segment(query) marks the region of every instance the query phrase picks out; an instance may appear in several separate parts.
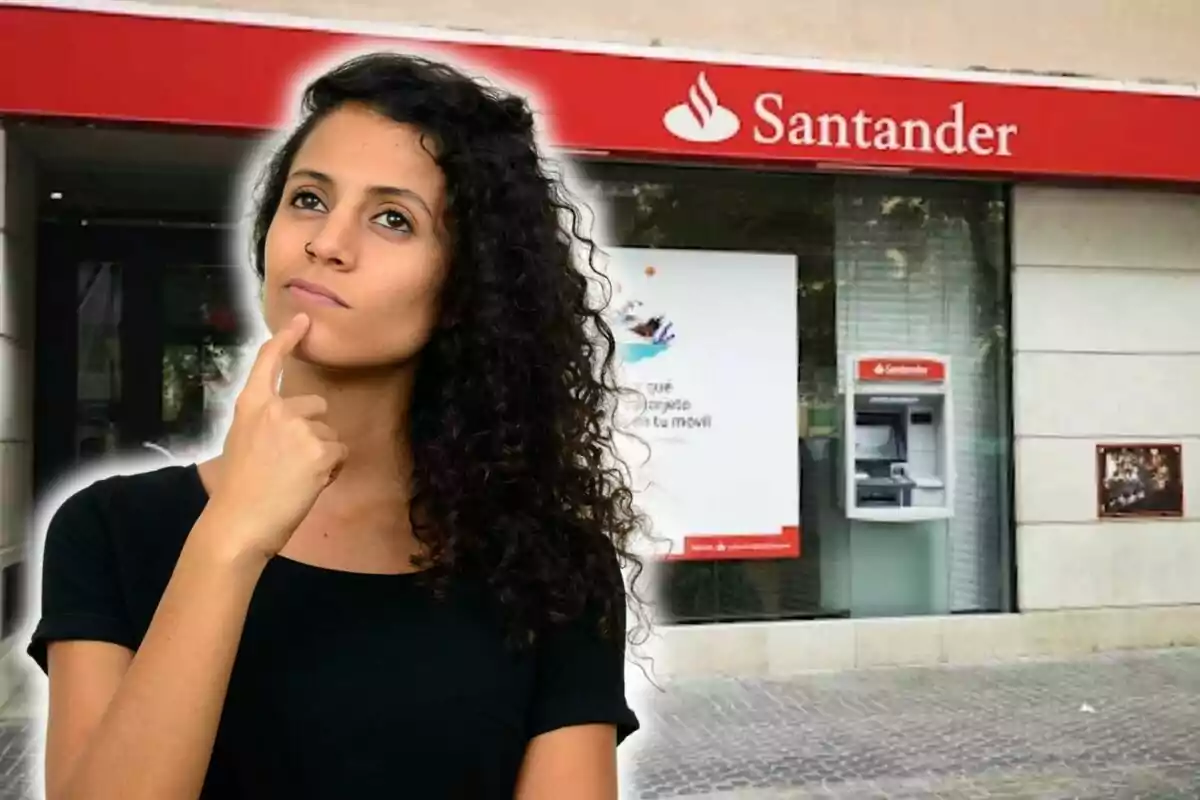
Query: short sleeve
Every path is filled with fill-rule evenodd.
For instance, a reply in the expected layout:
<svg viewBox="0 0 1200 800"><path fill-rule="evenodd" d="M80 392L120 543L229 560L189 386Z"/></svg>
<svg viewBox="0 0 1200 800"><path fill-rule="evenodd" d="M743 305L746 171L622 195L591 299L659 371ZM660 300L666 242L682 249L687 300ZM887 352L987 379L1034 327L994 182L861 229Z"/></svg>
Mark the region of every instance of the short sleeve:
<svg viewBox="0 0 1200 800"><path fill-rule="evenodd" d="M82 640L110 642L133 649L137 646L121 591L114 547L95 496L97 486L93 485L69 497L52 516L46 532L42 569L40 619L26 651L42 670L47 671L47 647L51 641Z"/></svg>
<svg viewBox="0 0 1200 800"><path fill-rule="evenodd" d="M614 636L604 636L594 615L587 615L578 620L555 628L543 635L537 644L537 675L530 720L530 738L564 727L588 724L611 724L616 726L618 744L640 728L637 716L628 705L625 693L625 674L624 621L620 620L620 633Z"/></svg>

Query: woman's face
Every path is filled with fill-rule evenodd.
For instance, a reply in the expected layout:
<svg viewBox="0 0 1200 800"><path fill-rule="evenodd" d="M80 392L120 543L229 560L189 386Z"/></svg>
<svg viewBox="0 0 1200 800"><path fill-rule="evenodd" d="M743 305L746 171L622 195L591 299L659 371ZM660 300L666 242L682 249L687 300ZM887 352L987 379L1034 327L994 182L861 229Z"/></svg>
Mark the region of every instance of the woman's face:
<svg viewBox="0 0 1200 800"><path fill-rule="evenodd" d="M445 198L444 175L422 144L419 130L358 106L344 106L318 123L298 150L289 171L280 203L267 233L265 245L265 310L267 325L273 332L301 311L313 321L298 353L307 360L331 368L364 368L399 363L416 355L428 340L439 316L439 297L447 263L441 224Z"/></svg>

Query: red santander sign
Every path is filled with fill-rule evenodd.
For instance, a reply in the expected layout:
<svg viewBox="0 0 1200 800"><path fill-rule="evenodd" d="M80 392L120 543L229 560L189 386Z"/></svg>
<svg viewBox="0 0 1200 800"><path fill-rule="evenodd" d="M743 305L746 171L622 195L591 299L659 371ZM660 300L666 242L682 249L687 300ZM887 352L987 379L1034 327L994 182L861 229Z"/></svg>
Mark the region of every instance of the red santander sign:
<svg viewBox="0 0 1200 800"><path fill-rule="evenodd" d="M971 76L932 78L655 57L650 49L636 53L473 41L433 42L377 35L365 26L357 33L221 20L219 12L190 12L208 19L163 18L117 13L0 5L0 74L22 77L0 82L0 114L259 130L274 128L294 110L286 107L297 75L351 47L416 51L457 61L533 91L552 143L569 150L602 152L618 157L682 157L753 163L788 162L937 172L1106 178L1200 183L1200 150L1193 141L1200 124L1200 91L1023 85L971 80Z"/></svg>
<svg viewBox="0 0 1200 800"><path fill-rule="evenodd" d="M900 118L886 114L873 114L861 106L850 112L792 105L783 92L763 91L754 98L752 118L746 124L754 143L770 146L782 144L798 148L909 153L1012 157L1020 125L970 118L965 101L952 102L941 114ZM688 100L671 107L664 116L664 127L673 135L685 141L708 143L726 142L736 137L744 124L738 114L722 104L709 82L705 72L701 72L688 92Z"/></svg>
<svg viewBox="0 0 1200 800"><path fill-rule="evenodd" d="M861 382L911 382L940 383L946 379L946 364L941 360L918 358L894 359L863 359L857 362L857 379Z"/></svg>

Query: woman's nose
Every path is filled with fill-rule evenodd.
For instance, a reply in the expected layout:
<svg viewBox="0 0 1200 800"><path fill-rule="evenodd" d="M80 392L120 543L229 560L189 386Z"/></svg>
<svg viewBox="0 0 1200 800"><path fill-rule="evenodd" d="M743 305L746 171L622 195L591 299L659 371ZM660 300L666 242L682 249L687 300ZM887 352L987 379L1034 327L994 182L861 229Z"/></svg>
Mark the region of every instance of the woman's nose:
<svg viewBox="0 0 1200 800"><path fill-rule="evenodd" d="M306 251L309 257L327 265L339 267L349 267L354 265L354 231L352 225L336 219L331 215L316 237L309 242Z"/></svg>

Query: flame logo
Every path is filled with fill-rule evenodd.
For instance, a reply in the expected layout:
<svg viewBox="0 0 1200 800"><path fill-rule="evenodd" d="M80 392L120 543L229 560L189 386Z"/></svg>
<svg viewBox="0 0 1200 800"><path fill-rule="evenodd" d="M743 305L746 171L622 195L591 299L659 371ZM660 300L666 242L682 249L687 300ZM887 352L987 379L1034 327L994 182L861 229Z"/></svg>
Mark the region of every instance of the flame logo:
<svg viewBox="0 0 1200 800"><path fill-rule="evenodd" d="M718 98L707 81L705 73L701 71L695 84L689 88L688 94L692 110L700 123L701 127L707 127L719 106Z"/></svg>
<svg viewBox="0 0 1200 800"><path fill-rule="evenodd" d="M663 124L670 133L685 141L706 143L726 141L734 136L740 128L740 121L735 113L721 105L717 95L708 82L706 74L702 71L687 92L687 102L672 107L664 115Z"/></svg>

